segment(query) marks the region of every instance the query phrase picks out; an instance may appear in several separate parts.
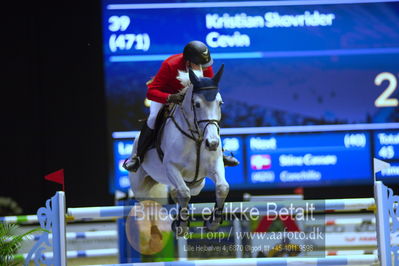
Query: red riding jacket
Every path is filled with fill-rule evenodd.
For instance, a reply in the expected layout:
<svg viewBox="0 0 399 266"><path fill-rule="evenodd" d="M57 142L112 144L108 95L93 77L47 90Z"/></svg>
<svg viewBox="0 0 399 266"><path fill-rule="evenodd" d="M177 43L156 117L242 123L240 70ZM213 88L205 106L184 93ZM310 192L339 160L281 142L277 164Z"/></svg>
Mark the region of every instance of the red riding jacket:
<svg viewBox="0 0 399 266"><path fill-rule="evenodd" d="M186 71L186 64L182 54L176 54L178 55L173 55L168 58L162 63L161 67L156 75L153 80L147 83L148 90L147 91L147 98L150 100L161 103L166 103L167 99L170 94L174 94L180 91L183 87L180 82L176 77L178 76L178 70ZM207 68L203 69L203 75L206 77L213 77L214 73L211 65Z"/></svg>

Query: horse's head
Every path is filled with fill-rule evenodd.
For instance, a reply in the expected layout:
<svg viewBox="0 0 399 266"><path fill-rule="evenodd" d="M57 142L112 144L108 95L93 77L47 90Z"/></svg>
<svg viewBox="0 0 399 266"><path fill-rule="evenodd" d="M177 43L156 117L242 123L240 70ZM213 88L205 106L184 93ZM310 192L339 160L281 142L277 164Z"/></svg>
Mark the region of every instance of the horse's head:
<svg viewBox="0 0 399 266"><path fill-rule="evenodd" d="M220 143L219 128L219 122L221 118L221 106L223 102L219 91L218 84L223 73L224 65L222 65L218 72L213 78L203 77L197 77L195 73L190 69L189 71L189 75L192 86L187 91L184 106L191 108L194 115L194 122L198 129L197 129L204 139L206 148L211 151L216 151L218 148Z"/></svg>

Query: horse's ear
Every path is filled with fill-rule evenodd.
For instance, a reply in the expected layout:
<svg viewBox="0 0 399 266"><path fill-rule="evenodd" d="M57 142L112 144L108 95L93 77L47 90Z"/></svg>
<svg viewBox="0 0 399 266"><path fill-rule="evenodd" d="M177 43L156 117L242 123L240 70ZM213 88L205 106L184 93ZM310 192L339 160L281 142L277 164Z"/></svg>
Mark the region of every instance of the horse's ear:
<svg viewBox="0 0 399 266"><path fill-rule="evenodd" d="M211 79L216 83L214 84L218 84L220 80L224 70L224 65L223 63L214 77Z"/></svg>
<svg viewBox="0 0 399 266"><path fill-rule="evenodd" d="M196 86L199 82L199 80L195 73L193 72L191 68L189 68L189 77L191 82L194 86L195 88L195 84Z"/></svg>

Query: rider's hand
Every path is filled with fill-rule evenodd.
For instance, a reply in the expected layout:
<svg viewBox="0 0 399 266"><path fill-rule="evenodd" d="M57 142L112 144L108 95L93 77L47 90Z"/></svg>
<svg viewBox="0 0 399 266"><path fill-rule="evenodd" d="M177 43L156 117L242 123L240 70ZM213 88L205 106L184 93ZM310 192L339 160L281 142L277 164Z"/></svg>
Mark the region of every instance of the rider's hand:
<svg viewBox="0 0 399 266"><path fill-rule="evenodd" d="M179 92L175 94L170 94L167 99L167 103L172 103L179 104L183 101L184 97L184 92Z"/></svg>

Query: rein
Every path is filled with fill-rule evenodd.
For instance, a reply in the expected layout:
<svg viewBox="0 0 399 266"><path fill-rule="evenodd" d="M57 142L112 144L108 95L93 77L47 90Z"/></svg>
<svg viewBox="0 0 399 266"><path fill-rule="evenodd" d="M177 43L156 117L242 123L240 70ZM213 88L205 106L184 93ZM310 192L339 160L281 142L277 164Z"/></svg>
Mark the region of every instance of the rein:
<svg viewBox="0 0 399 266"><path fill-rule="evenodd" d="M197 121L197 116L193 102L193 99L191 99L192 104L191 105L194 115L194 123L195 129L192 128L192 124L189 122L182 106L180 106L180 110L189 129L189 133L186 132L177 122L174 116L175 111L177 107L175 104L171 111L169 116L166 118L170 118L178 130L185 136L192 140L196 143L196 168L195 173L194 180L190 182L185 181L187 185L191 185L203 180L203 178L199 180L198 179L200 164L201 146L204 140L204 135L208 126L211 125L215 125L218 131L218 135L220 135L220 128L219 124L220 120L212 119L201 120ZM207 123L205 126L203 131L200 130L199 125L201 123Z"/></svg>

